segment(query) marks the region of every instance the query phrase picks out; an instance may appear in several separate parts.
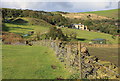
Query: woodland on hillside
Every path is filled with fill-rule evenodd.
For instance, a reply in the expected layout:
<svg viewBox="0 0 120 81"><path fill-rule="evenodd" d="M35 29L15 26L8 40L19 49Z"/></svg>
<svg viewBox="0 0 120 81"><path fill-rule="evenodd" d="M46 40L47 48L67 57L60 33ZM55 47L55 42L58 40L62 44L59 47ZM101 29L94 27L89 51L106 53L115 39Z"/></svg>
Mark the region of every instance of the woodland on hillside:
<svg viewBox="0 0 120 81"><path fill-rule="evenodd" d="M72 19L68 18L62 16L62 14L67 14L64 12L59 12L55 13L51 12L40 11L26 10L14 9L2 8L2 11L3 23L8 22L9 22L14 19L18 17L29 17L34 18L41 19L51 24L52 25L61 27L60 26L68 27L71 28L71 24L75 24L76 22L76 24L81 23L89 27L87 28L90 30L97 31L110 34L114 35L118 35L118 34L120 31L118 28L118 24L119 20L115 19L107 19L95 20L91 20L90 16L88 14L87 18L88 16L88 20L80 19L75 19L77 18ZM8 29L4 28L3 29L3 31L5 31ZM4 27L6 26L2 26Z"/></svg>

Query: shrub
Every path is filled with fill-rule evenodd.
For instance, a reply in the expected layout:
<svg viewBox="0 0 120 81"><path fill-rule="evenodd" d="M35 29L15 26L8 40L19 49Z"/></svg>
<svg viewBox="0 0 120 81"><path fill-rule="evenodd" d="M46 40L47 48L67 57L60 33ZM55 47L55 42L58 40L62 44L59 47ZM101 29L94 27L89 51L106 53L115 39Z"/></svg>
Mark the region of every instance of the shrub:
<svg viewBox="0 0 120 81"><path fill-rule="evenodd" d="M60 40L61 40L65 41L67 38L68 37L64 36L63 31L62 33L61 29L57 29L56 27L50 27L49 31L48 36L51 37L52 40L56 40L58 38Z"/></svg>
<svg viewBox="0 0 120 81"><path fill-rule="evenodd" d="M23 38L19 35L13 33L3 32L2 33L2 40L4 44L9 44L16 43L20 42L18 43L24 42Z"/></svg>

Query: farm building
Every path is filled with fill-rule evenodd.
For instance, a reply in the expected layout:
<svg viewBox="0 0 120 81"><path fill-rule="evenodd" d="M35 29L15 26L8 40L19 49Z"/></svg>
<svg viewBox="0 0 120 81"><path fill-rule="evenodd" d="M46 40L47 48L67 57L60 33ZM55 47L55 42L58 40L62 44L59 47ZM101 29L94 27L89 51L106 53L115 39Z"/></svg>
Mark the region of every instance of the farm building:
<svg viewBox="0 0 120 81"><path fill-rule="evenodd" d="M98 44L106 44L106 39L101 39L100 38L91 40L93 42L91 43Z"/></svg>
<svg viewBox="0 0 120 81"><path fill-rule="evenodd" d="M84 30L88 30L87 26L84 25L80 23L81 24L72 24L72 28L77 29Z"/></svg>

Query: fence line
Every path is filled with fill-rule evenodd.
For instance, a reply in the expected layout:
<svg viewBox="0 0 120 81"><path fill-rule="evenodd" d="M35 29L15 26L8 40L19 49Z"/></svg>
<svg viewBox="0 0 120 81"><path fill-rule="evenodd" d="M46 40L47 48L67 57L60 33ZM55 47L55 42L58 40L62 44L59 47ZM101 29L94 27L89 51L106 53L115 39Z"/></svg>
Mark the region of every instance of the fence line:
<svg viewBox="0 0 120 81"><path fill-rule="evenodd" d="M83 43L81 44L87 47L103 47L112 48L116 48L120 47L120 44L91 44Z"/></svg>
<svg viewBox="0 0 120 81"><path fill-rule="evenodd" d="M56 56L60 61L64 63L66 68L72 67L71 68L79 73L80 73L80 78L96 79L96 78L100 79L101 78L105 78L103 79L107 78L114 79L119 78L118 75L119 77L118 71L118 67L117 67L113 64L109 63L106 67L104 62L104 64L100 64L99 61L100 61L97 57L93 56L90 56L89 52L88 51L84 45L82 43L78 42L70 42L62 41L46 40L42 40L38 41L32 41L31 43L34 45L41 45L53 48L54 52L55 50ZM109 67L114 67L112 68ZM113 71L114 70L116 71Z"/></svg>

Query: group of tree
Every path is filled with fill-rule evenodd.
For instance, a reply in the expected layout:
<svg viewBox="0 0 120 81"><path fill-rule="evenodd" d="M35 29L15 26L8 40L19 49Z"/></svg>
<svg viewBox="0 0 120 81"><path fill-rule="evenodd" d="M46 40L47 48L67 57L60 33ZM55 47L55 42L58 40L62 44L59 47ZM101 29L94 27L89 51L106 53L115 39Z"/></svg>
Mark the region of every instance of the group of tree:
<svg viewBox="0 0 120 81"><path fill-rule="evenodd" d="M40 11L26 10L17 9L13 9L3 8L2 10L2 14L3 20L10 18L24 17L28 17L42 19L49 23L53 25L59 25L57 26L66 25L65 22L67 22L67 19L60 14L55 14L50 12Z"/></svg>
<svg viewBox="0 0 120 81"><path fill-rule="evenodd" d="M56 40L56 39L65 41L66 39L67 41L67 36L65 36L60 28L52 27L51 26L48 33L48 37L51 37L52 40Z"/></svg>
<svg viewBox="0 0 120 81"><path fill-rule="evenodd" d="M52 27L50 27L48 32L43 34L42 35L39 31L37 34L36 39L39 40L49 39L54 40L59 40L66 41L68 37L64 35L61 29L54 26Z"/></svg>

